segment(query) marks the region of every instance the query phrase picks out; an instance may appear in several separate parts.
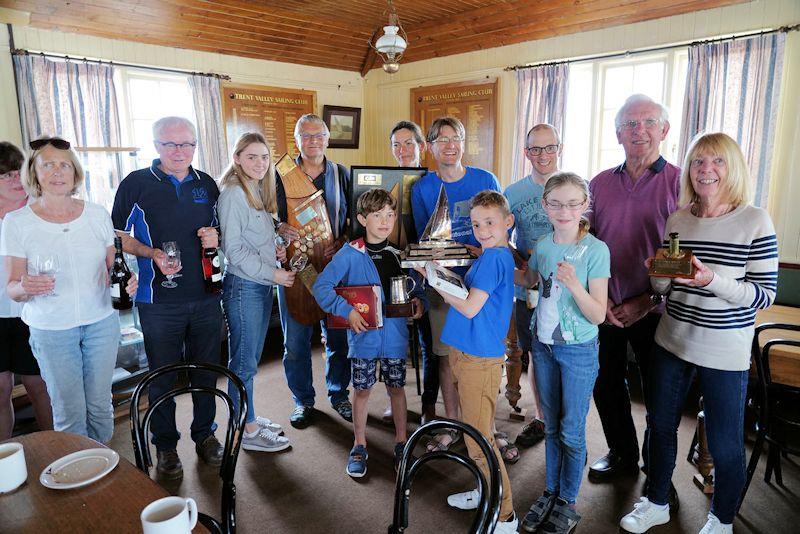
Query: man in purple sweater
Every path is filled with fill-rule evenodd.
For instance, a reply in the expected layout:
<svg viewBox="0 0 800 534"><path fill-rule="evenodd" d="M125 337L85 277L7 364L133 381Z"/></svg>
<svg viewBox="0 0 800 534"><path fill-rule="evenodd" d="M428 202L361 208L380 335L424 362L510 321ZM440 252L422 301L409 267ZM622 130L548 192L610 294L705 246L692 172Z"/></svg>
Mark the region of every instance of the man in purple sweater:
<svg viewBox="0 0 800 534"><path fill-rule="evenodd" d="M590 183L592 201L591 210L587 214L596 236L608 245L611 255L611 272L606 319L599 332L599 372L594 390L594 398L610 451L591 465L589 475L595 480L607 480L622 472L633 473L638 469L639 449L636 430L632 419L629 393L626 379L627 367L627 344L631 345L640 371L643 395L647 400L648 382L648 360L658 322L663 311L662 297L651 293L649 279L644 263L662 243L667 217L678 208L681 169L669 163L660 154L660 145L669 131L668 113L666 108L644 95L631 95L614 118L617 137L625 152L626 161L617 167L600 172ZM647 471L647 431L642 449L643 471Z"/></svg>

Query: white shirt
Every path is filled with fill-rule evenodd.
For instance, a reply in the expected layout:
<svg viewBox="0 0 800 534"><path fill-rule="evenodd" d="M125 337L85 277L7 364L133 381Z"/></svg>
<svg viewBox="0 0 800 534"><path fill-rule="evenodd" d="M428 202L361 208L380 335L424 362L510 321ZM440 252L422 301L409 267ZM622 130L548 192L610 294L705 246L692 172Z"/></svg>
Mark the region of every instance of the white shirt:
<svg viewBox="0 0 800 534"><path fill-rule="evenodd" d="M27 259L31 263L39 254L57 254L59 262L59 270L55 275L55 295L34 297L23 305L21 319L31 327L46 330L63 330L94 323L107 317L113 312L108 284L106 260L108 247L113 245L114 232L110 216L101 206L85 201L83 211L76 219L68 223L50 223L37 216L29 205L6 215L0 235L0 255Z"/></svg>
<svg viewBox="0 0 800 534"><path fill-rule="evenodd" d="M5 268L5 259L0 257L0 318L19 318L22 310L22 304L12 300L7 294L6 290L8 278L8 273ZM3 218L0 218L0 232L2 228Z"/></svg>

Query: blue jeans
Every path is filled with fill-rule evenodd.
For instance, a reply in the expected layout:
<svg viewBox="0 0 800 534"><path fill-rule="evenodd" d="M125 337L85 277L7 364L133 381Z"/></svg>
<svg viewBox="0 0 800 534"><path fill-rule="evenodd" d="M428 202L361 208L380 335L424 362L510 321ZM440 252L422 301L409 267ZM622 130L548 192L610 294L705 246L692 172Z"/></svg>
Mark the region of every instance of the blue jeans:
<svg viewBox="0 0 800 534"><path fill-rule="evenodd" d="M51 400L55 431L66 431L84 435L103 443L111 441L114 426L112 403L112 377L116 362L120 335L119 314L114 312L107 317L94 323L63 330L43 330L30 327L30 343L32 351L38 363Z"/></svg>
<svg viewBox="0 0 800 534"><path fill-rule="evenodd" d="M706 368L680 359L659 345L654 343L651 366L649 457L649 480L648 499L657 504L667 504L671 479L677 452L677 432L686 395L696 372L699 379L699 388L703 397L706 433L710 452L714 460L715 480L711 511L724 524L732 524L745 481L746 474L743 426L745 401L748 378L748 371L728 371Z"/></svg>
<svg viewBox="0 0 800 534"><path fill-rule="evenodd" d="M191 362L220 364L222 314L219 298L207 297L202 300L178 303L137 304L149 366L151 370L182 361ZM162 404L154 413L151 420L152 441L158 451L175 450L180 437L175 421L175 401L171 399ZM192 441L200 444L217 429L214 420L216 411L215 396L204 393L192 393L193 407L193 420L190 428ZM149 386L148 397L151 404L174 387L177 375L172 374L159 377ZM189 372L189 381L191 385L215 388L217 375L206 372Z"/></svg>
<svg viewBox="0 0 800 534"><path fill-rule="evenodd" d="M303 325L292 318L287 306L284 287L278 287L278 298L281 323L284 335L284 352L283 361L287 383L292 393L293 399L297 406L313 406L315 398L312 377L311 348L311 339L313 332L313 326ZM341 329L327 330L324 319L321 323L322 332L326 339L326 383L330 402L334 406L348 399L348 388L351 376L350 364L348 358L347 330Z"/></svg>
<svg viewBox="0 0 800 534"><path fill-rule="evenodd" d="M599 366L597 337L585 343L544 345L534 336L532 340L532 350L535 380L540 396L541 408L544 414L546 458L546 489L570 503L575 503L582 480L586 457L585 425L591 397Z"/></svg>
<svg viewBox="0 0 800 534"><path fill-rule="evenodd" d="M247 393L247 410L246 423L255 422L255 414L253 398L253 382L263 350L270 320L273 302L273 286L253 282L226 272L223 282L223 295L222 302L228 329L228 349L229 357L228 366L244 383ZM237 415L240 406L238 390L229 382L228 391L236 407Z"/></svg>

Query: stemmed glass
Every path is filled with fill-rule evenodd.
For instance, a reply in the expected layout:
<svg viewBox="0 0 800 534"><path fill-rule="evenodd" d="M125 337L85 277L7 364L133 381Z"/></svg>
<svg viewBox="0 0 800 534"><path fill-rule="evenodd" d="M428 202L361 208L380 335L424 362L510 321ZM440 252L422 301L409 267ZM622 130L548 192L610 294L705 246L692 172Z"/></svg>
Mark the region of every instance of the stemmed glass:
<svg viewBox="0 0 800 534"><path fill-rule="evenodd" d="M49 276L53 278L55 283L55 275L60 269L60 265L58 256L54 254L40 254L36 256L33 267L34 272L33 274L40 276ZM45 296L56 296L55 288Z"/></svg>
<svg viewBox="0 0 800 534"><path fill-rule="evenodd" d="M166 255L166 266L170 269L178 269L181 265L180 250L177 243L173 241L162 243L162 250ZM166 274L166 280L161 283L162 287L169 288L173 288L177 287L177 283L173 279L177 274Z"/></svg>
<svg viewBox="0 0 800 534"><path fill-rule="evenodd" d="M588 246L583 244L578 243L569 246L565 252L563 256L563 260L570 263L574 265L581 260L588 249Z"/></svg>

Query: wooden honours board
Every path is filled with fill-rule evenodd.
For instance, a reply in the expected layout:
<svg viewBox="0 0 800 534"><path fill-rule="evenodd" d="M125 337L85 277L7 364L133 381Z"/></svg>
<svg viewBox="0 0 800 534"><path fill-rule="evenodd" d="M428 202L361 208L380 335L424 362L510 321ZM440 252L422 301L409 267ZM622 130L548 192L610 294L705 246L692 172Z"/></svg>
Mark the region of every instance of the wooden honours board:
<svg viewBox="0 0 800 534"><path fill-rule="evenodd" d="M464 145L463 164L481 168L496 173L498 152L497 147L497 78L485 81L467 82L415 88L411 90L411 107L414 119L422 128L426 136L429 127L436 118L443 116L454 116L464 124L466 131L466 139ZM436 171L436 162L427 150L423 158L422 165Z"/></svg>
<svg viewBox="0 0 800 534"><path fill-rule="evenodd" d="M223 84L221 88L223 113L225 122L228 153L231 153L234 144L240 135L247 132L262 132L270 144L273 156L276 161L282 155L287 152L294 158L298 153L293 136L295 124L300 116L307 113L314 113L316 108L316 95L315 91L260 86Z"/></svg>

